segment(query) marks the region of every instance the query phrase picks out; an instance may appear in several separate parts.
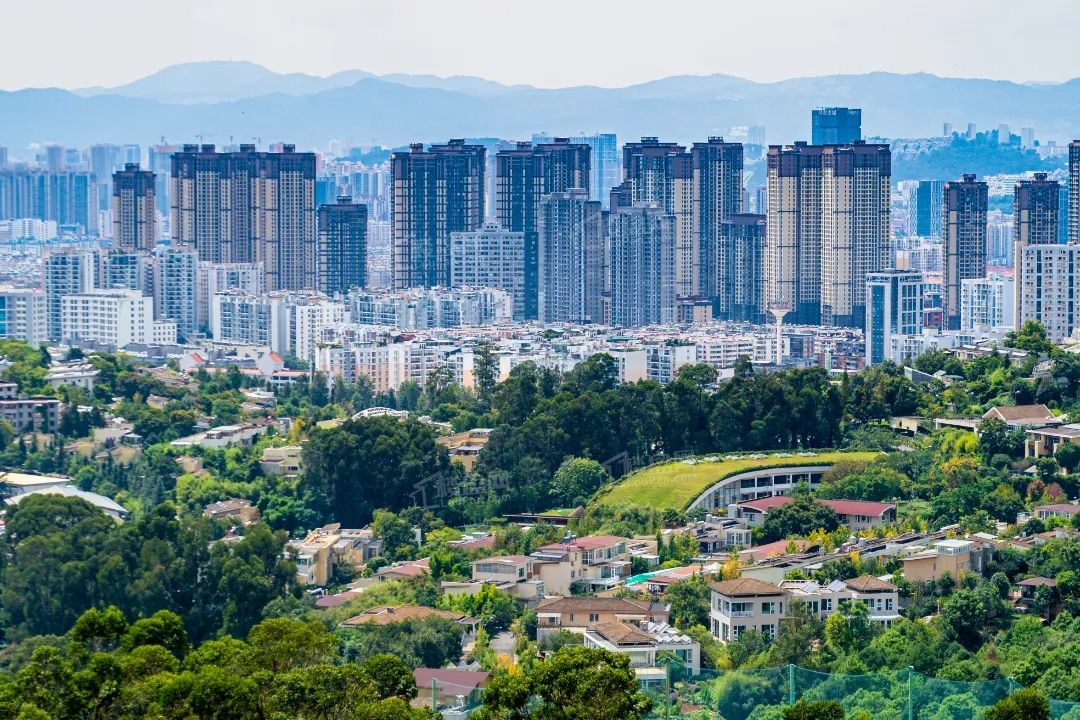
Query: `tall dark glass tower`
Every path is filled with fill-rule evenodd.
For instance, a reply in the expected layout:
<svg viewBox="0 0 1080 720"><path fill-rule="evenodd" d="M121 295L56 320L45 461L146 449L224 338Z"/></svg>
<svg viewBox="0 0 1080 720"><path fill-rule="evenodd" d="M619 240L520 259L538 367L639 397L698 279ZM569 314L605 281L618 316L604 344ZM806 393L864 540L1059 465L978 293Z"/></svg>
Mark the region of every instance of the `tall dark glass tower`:
<svg viewBox="0 0 1080 720"><path fill-rule="evenodd" d="M353 287L364 288L366 283L367 237L367 206L352 202L351 196L338 196L336 203L319 205L317 217L318 233L318 264L319 290L330 295L344 293Z"/></svg>

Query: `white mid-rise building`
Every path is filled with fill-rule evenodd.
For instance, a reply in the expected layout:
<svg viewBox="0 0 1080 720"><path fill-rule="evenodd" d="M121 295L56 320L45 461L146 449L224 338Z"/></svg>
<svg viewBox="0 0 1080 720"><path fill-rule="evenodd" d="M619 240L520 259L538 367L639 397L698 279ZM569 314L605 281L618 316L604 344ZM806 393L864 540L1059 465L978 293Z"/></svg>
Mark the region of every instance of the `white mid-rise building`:
<svg viewBox="0 0 1080 720"><path fill-rule="evenodd" d="M153 316L153 300L136 290L122 289L110 289L63 296L61 304L61 340L70 343L94 343L121 349L132 343L149 344L176 344L176 323L155 323Z"/></svg>
<svg viewBox="0 0 1080 720"><path fill-rule="evenodd" d="M1012 328L1015 315L1015 291L1013 278L997 274L993 274L986 278L966 279L961 281L961 292L960 305L961 317L960 330L971 332L1007 327Z"/></svg>
<svg viewBox="0 0 1080 720"><path fill-rule="evenodd" d="M31 218L18 218L20 219L0 220L0 239L5 241L31 239L38 243L43 243L58 237L58 226L56 221Z"/></svg>
<svg viewBox="0 0 1080 720"><path fill-rule="evenodd" d="M35 346L48 341L48 334L45 293L40 289L18 288L7 286L0 286L0 339L19 340Z"/></svg>
<svg viewBox="0 0 1080 720"><path fill-rule="evenodd" d="M194 249L181 247L160 247L155 251L153 261L153 291L155 319L175 321L179 335L186 338L191 337L198 329L196 314L196 272L198 257Z"/></svg>
<svg viewBox="0 0 1080 720"><path fill-rule="evenodd" d="M217 293L227 291L238 291L246 295L257 296L265 294L265 273L263 263L213 263L200 261L197 266L196 279L197 286L195 308L197 328L213 326L212 309L212 299Z"/></svg>

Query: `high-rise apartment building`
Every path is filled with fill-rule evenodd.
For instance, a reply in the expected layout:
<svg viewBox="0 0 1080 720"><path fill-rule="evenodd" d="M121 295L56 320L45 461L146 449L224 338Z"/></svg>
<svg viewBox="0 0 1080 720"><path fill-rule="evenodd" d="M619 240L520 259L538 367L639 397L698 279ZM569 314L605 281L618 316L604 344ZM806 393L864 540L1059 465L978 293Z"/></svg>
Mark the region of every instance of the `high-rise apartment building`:
<svg viewBox="0 0 1080 720"><path fill-rule="evenodd" d="M14 166L0 171L0 219L31 218L56 222L65 232L98 236L98 184L92 173L75 170L63 170L51 171Z"/></svg>
<svg viewBox="0 0 1080 720"><path fill-rule="evenodd" d="M716 307L716 317L721 319L759 323L765 321L767 309L763 302L764 249L766 232L766 216L759 214L733 213L721 226L720 241L723 247L723 257L730 259L718 276Z"/></svg>
<svg viewBox="0 0 1080 720"><path fill-rule="evenodd" d="M986 183L977 181L974 174L967 174L959 181L944 182L942 207L944 230L942 304L943 329L954 330L961 327L961 289L964 281L983 278L987 275L988 239L987 213L988 209L988 187Z"/></svg>
<svg viewBox="0 0 1080 720"><path fill-rule="evenodd" d="M857 108L835 107L823 107L812 110L812 125L811 142L815 145L851 144L862 139L861 126L861 109Z"/></svg>
<svg viewBox="0 0 1080 720"><path fill-rule="evenodd" d="M99 202L98 210L106 210L113 194L113 174L122 168L121 157L121 147L109 144L98 144L90 146L88 153L89 168L97 180L97 195Z"/></svg>
<svg viewBox="0 0 1080 720"><path fill-rule="evenodd" d="M771 146L768 155L769 194L764 267L764 303L788 309L788 320L797 323L863 327L865 315L865 285L867 273L882 271L892 264L890 225L891 154L888 145L857 143L844 146L815 146L798 143L789 147Z"/></svg>
<svg viewBox="0 0 1080 720"><path fill-rule="evenodd" d="M1057 245L1059 240L1059 211L1060 195L1059 182L1048 179L1047 173L1035 173L1032 179L1021 180L1014 188L1014 207L1013 220L1014 256L1017 299L1015 304L1017 315L1015 327L1020 328L1023 315L1029 311L1034 312L1035 304L1025 306L1023 295L1028 284L1043 276L1043 272L1037 272L1026 278L1024 265L1030 258L1025 252L1026 248L1037 245Z"/></svg>
<svg viewBox="0 0 1080 720"><path fill-rule="evenodd" d="M367 262L367 232L368 214L366 205L353 202L351 196L337 196L337 203L320 205L318 209L318 290L329 295L347 292L352 287L364 288L367 284L366 266Z"/></svg>
<svg viewBox="0 0 1080 720"><path fill-rule="evenodd" d="M113 246L126 250L152 251L157 239L156 220L157 216L155 174L147 170L141 170L137 164L129 164L112 175Z"/></svg>
<svg viewBox="0 0 1080 720"><path fill-rule="evenodd" d="M691 156L681 144L665 142L661 144L656 137L643 137L640 142L626 144L623 148L624 185L628 188L630 200L634 205L653 204L664 213L674 216L675 248L674 264L675 290L677 296L693 296L699 294L700 264L701 260L698 244L694 239L693 216L693 168Z"/></svg>
<svg viewBox="0 0 1080 720"><path fill-rule="evenodd" d="M483 145L466 144L463 139L453 139L442 145L431 145L426 151L422 144L412 144L408 152L393 153L391 160L393 234L392 263L393 284L395 288L447 286L450 281L450 235L454 232L469 232L481 226L485 215L485 176L486 150Z"/></svg>
<svg viewBox="0 0 1080 720"><path fill-rule="evenodd" d="M610 324L623 327L637 327L674 321L676 304L675 251L676 219L671 213L665 213L661 208L638 205L620 208L608 215L608 277Z"/></svg>
<svg viewBox="0 0 1080 720"><path fill-rule="evenodd" d="M95 287L102 289L126 289L139 290L148 295L153 294L153 279L152 264L146 251L115 249L97 256L98 264Z"/></svg>
<svg viewBox="0 0 1080 720"><path fill-rule="evenodd" d="M1068 242L1080 245L1080 140L1075 140L1069 143L1068 152L1068 169L1069 173L1068 190Z"/></svg>
<svg viewBox="0 0 1080 720"><path fill-rule="evenodd" d="M235 291L252 296L262 296L265 292L265 273L261 263L244 263L214 264L200 261L197 266L196 277L196 323L198 328L205 329L212 327L212 307L211 300L218 292Z"/></svg>
<svg viewBox="0 0 1080 720"><path fill-rule="evenodd" d="M512 299L511 318L516 322L524 320L525 302L525 256L526 248L525 233L507 230L497 223L486 223L478 229L470 232L456 232L451 234L451 274L450 287L455 288L496 288L506 291Z"/></svg>
<svg viewBox="0 0 1080 720"><path fill-rule="evenodd" d="M906 360L895 356L893 339L899 336L919 335L922 330L923 300L923 277L920 272L909 270L890 270L867 274L865 290L866 295L865 358L867 366L889 359L899 361Z"/></svg>
<svg viewBox="0 0 1080 720"><path fill-rule="evenodd" d="M567 138L570 143L586 145L590 148L590 175L588 188L591 200L600 201L603 210L608 210L611 190L622 182L622 169L616 134L611 133L571 135ZM555 141L555 136L544 134L534 134L531 139L534 145L546 144Z"/></svg>
<svg viewBox="0 0 1080 720"><path fill-rule="evenodd" d="M315 154L296 152L294 145L281 145L282 152L257 152L254 145L241 144L238 152L218 152L213 145L186 145L172 156L170 187L172 207L170 229L175 243L192 246L197 250L200 260L214 263L263 262L268 290L312 289L317 285L316 262Z"/></svg>
<svg viewBox="0 0 1080 720"><path fill-rule="evenodd" d="M514 149L500 150L496 157L496 217L502 226L512 231L523 232L525 239L525 296L524 319L531 320L539 319L539 267L540 241L537 227L541 200L548 194L576 189L589 193L590 171L590 146L583 144L571 144L567 138L554 138L552 142L536 145L526 142L518 143Z"/></svg>
<svg viewBox="0 0 1080 720"><path fill-rule="evenodd" d="M939 180L923 180L918 182L914 192L914 220L912 229L915 235L931 238L941 238L943 231L943 214L942 195L944 182Z"/></svg>
<svg viewBox="0 0 1080 720"><path fill-rule="evenodd" d="M155 195L156 209L159 214L167 218L170 213L171 206L170 183L172 155L182 149L180 146L164 144L153 145L148 148L148 169L155 175Z"/></svg>
<svg viewBox="0 0 1080 720"><path fill-rule="evenodd" d="M539 319L544 322L598 323L604 322L603 306L605 253L605 224L600 203L590 199L586 190L572 190L548 195L541 200L538 221L539 245Z"/></svg>
<svg viewBox="0 0 1080 720"><path fill-rule="evenodd" d="M1019 245L1017 257L1022 259L1018 283L1019 304L1017 315L1016 327L1021 327L1024 322L1031 320L1039 321L1046 330L1047 339L1054 343L1061 343L1070 338L1080 326L1080 284L1077 280L1080 269L1080 245L1044 244Z"/></svg>
<svg viewBox="0 0 1080 720"><path fill-rule="evenodd" d="M720 295L721 287L731 284L735 261L723 236L724 223L743 210L743 146L738 143L725 142L721 137L710 137L707 142L694 144L691 149L693 198L692 213L693 234L697 244L698 267L697 294L711 298ZM724 313L724 301L720 300L720 311Z"/></svg>
<svg viewBox="0 0 1080 720"><path fill-rule="evenodd" d="M509 230L523 232L525 237L525 319L534 320L539 317L539 235L537 227L541 199L548 194L578 188L588 192L590 179L590 146L582 144L571 144L567 138L555 138L551 142L533 146L530 142L519 143L512 149L500 150L496 157L495 201L497 221Z"/></svg>

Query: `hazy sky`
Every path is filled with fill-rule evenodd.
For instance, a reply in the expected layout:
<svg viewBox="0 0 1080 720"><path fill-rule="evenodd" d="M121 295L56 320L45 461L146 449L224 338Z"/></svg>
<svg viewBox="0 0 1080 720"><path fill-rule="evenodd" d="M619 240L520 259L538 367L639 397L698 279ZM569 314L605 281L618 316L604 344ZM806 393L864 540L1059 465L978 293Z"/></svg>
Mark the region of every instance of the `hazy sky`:
<svg viewBox="0 0 1080 720"><path fill-rule="evenodd" d="M952 2L948 0L547 0L526 3L513 0L82 0L7 0L0 11L5 31L0 47L0 87L118 85L177 62L220 59L251 60L281 72L294 71L323 75L353 67L379 73L466 74L549 87L582 84L619 86L675 74L727 73L764 81L800 76L880 70L1016 80L1062 80L1080 75L1080 4L1074 0Z"/></svg>

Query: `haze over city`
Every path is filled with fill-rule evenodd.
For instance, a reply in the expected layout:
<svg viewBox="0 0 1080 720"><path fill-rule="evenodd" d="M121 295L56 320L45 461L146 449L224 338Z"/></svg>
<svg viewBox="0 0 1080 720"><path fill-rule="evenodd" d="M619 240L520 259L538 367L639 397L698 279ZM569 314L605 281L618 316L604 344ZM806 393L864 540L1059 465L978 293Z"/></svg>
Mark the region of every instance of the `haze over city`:
<svg viewBox="0 0 1080 720"><path fill-rule="evenodd" d="M493 0L372 2L268 0L253 5L235 0L75 3L60 0L8 3L4 18L8 31L0 48L0 88L109 86L122 84L174 63L225 59L253 61L277 71L326 75L355 68L372 72L478 76L506 84L563 87L587 84L619 87L679 74L730 74L760 82L818 75L881 71L1022 81L1064 81L1080 75L1073 34L1080 23L1080 6L1068 0L1045 0L1022 12L1015 3L996 0L970 5L922 0L896 2L892 0L741 3L702 0L597 2L565 0L525 4ZM91 53L61 43L41 53L40 33L29 30L59 23L93 44Z"/></svg>

